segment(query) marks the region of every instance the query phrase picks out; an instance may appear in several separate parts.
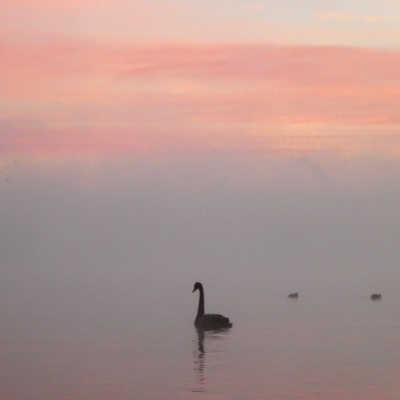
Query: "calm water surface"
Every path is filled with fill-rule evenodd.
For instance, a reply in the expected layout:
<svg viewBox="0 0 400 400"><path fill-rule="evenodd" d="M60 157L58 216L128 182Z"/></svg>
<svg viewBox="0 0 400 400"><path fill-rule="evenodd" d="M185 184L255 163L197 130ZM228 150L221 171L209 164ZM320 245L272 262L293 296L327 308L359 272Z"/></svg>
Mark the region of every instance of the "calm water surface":
<svg viewBox="0 0 400 400"><path fill-rule="evenodd" d="M379 302L373 302L366 296L336 298L317 298L305 295L296 300L289 300L285 294L239 305L231 302L229 310L218 301L220 312L228 315L235 325L228 331L201 333L193 325L197 297L190 297L190 287L186 297L158 304L141 314L136 306L133 312L128 308L117 311L119 304L115 304L115 309L94 308L88 311L84 306L71 309L67 306L53 309L54 314L41 314L39 306L35 311L27 302L28 311L12 318L1 330L0 400L66 399L332 399L397 399L400 395L400 318L398 310L398 298L385 297Z"/></svg>

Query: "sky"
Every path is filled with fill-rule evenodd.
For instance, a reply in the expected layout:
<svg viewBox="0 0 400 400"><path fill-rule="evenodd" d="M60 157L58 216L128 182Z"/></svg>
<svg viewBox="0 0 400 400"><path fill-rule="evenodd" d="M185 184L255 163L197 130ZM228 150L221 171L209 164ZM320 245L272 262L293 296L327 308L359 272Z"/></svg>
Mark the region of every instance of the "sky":
<svg viewBox="0 0 400 400"><path fill-rule="evenodd" d="M39 156L144 154L209 152L216 153L282 153L299 154L330 151L346 154L377 153L398 156L399 147L400 73L400 7L397 1L339 1L334 4L324 1L258 1L190 0L80 1L16 0L12 2L0 1L0 151L3 155L24 154Z"/></svg>
<svg viewBox="0 0 400 400"><path fill-rule="evenodd" d="M229 282L230 290L238 285L263 293L265 281L277 291L327 290L360 293L379 291L396 293L398 287L400 175L400 7L397 1L304 1L246 1L198 0L94 1L0 0L0 232L1 302L24 309L15 294L45 295L48 308L54 293L64 293L66 299L81 289L126 293L125 306L132 303L131 292L143 299L155 293L147 288L182 285L182 293L196 281Z"/></svg>

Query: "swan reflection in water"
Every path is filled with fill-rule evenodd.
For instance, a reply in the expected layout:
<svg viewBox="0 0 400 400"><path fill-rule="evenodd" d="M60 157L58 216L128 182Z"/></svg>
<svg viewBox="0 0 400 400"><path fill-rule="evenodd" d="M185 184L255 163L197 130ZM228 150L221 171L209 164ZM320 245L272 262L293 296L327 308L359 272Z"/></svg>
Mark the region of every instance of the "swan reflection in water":
<svg viewBox="0 0 400 400"><path fill-rule="evenodd" d="M206 381L206 374L207 370L212 371L217 364L220 368L221 345L217 341L223 340L229 333L229 328L224 328L212 331L199 328L195 328L197 338L194 340L195 346L195 350L193 351L194 359L195 386L192 390L192 392L204 392L204 388ZM206 369L206 347L211 347L212 359L208 360L211 364Z"/></svg>

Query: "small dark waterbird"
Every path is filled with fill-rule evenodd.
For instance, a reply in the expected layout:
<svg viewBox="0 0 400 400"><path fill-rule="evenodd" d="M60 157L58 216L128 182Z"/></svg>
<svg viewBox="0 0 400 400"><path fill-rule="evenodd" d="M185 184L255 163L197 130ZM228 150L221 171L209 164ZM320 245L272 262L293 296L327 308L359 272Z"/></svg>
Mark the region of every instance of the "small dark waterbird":
<svg viewBox="0 0 400 400"><path fill-rule="evenodd" d="M297 292L296 293L292 293L288 295L288 299L289 298L297 299L299 296Z"/></svg>
<svg viewBox="0 0 400 400"><path fill-rule="evenodd" d="M199 289L199 302L197 315L195 319L194 324L198 329L209 330L216 330L221 329L228 328L232 327L232 323L230 322L229 318L223 316L219 314L205 314L204 301L204 293L203 286L200 282L196 282L193 289L192 293Z"/></svg>
<svg viewBox="0 0 400 400"><path fill-rule="evenodd" d="M380 295L382 294L372 294L371 296L371 300L380 300L382 296Z"/></svg>

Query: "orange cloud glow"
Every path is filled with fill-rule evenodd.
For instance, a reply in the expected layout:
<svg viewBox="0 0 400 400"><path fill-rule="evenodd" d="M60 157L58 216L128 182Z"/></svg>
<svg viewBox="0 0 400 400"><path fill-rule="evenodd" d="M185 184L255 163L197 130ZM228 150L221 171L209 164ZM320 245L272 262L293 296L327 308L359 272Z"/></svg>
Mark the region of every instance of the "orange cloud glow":
<svg viewBox="0 0 400 400"><path fill-rule="evenodd" d="M2 89L0 96L0 147L3 151L91 151L95 152L200 150L233 151L309 151L329 149L363 150L390 146L393 151L393 135L400 126L400 51L336 47L230 46L110 46L90 43L54 42L45 45L18 47L0 44L0 82Z"/></svg>

